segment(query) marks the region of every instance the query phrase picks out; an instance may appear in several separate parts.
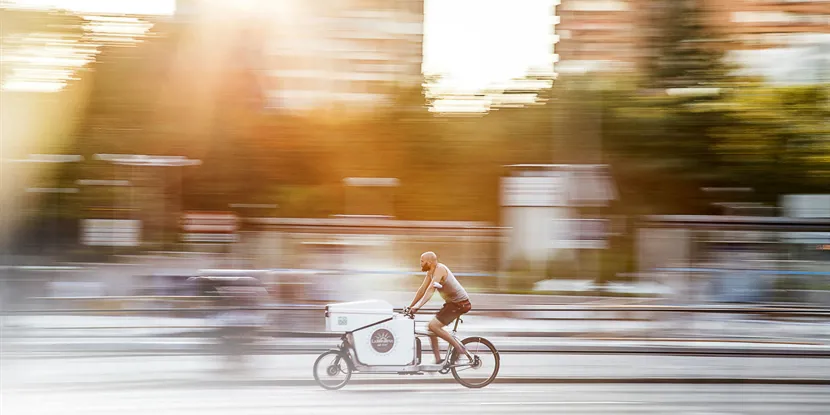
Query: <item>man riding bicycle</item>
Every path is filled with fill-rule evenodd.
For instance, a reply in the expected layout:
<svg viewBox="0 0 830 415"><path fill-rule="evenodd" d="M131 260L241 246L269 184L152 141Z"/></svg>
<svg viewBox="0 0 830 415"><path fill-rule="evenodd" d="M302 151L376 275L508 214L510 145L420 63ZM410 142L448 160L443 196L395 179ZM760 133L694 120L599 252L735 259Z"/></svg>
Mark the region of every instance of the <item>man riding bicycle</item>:
<svg viewBox="0 0 830 415"><path fill-rule="evenodd" d="M437 365L442 364L444 360L440 358L437 336L453 345L454 349L464 353L472 363L473 358L463 345L447 332L444 327L452 323L457 318L471 310L471 305L468 294L447 266L438 262L436 254L432 252L425 252L420 259L421 269L427 273L425 278L408 309L413 316L422 306L430 300L436 289L446 302L433 319L428 323L428 328L434 335L429 336Z"/></svg>

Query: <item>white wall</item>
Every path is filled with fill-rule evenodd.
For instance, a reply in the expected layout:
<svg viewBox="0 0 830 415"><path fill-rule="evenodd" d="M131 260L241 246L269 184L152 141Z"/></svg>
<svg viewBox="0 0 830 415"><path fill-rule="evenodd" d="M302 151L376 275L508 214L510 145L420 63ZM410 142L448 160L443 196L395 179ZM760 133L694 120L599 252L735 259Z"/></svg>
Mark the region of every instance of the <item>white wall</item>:
<svg viewBox="0 0 830 415"><path fill-rule="evenodd" d="M563 223L561 219L572 218L569 208L559 207L503 207L503 226L510 229L503 247L502 264L501 269L509 269L514 260L523 259L531 262L532 269L543 273L546 269L548 259L555 255L557 248L552 246L554 241L563 239L567 237L567 229L556 226Z"/></svg>

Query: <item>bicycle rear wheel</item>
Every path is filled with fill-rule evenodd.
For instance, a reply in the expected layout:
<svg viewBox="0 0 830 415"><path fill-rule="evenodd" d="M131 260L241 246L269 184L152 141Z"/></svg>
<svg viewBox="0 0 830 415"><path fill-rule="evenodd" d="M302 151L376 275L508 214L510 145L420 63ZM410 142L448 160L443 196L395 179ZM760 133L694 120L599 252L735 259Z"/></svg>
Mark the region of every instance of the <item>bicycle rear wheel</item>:
<svg viewBox="0 0 830 415"><path fill-rule="evenodd" d="M465 347L474 357L476 361L468 365L458 366L451 369L453 376L459 383L468 388L482 388L493 382L497 377L500 367L500 356L494 345L489 341L481 337L471 337L465 339L461 342ZM456 362L453 364L463 364L467 362L467 357L454 350L451 362Z"/></svg>

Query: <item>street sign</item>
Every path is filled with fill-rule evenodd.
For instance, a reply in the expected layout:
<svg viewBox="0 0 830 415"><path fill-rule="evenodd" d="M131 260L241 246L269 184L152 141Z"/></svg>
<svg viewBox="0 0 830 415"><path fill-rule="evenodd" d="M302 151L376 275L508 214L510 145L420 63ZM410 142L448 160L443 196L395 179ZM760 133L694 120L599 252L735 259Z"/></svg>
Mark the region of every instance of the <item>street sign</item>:
<svg viewBox="0 0 830 415"><path fill-rule="evenodd" d="M89 246L119 246L130 247L139 246L141 239L141 221L137 220L113 219L86 219L82 221L82 244Z"/></svg>
<svg viewBox="0 0 830 415"><path fill-rule="evenodd" d="M808 218L815 219L830 218L830 195L824 194L790 194L781 197L781 203L785 216L795 218Z"/></svg>
<svg viewBox="0 0 830 415"><path fill-rule="evenodd" d="M182 239L186 242L221 243L228 243L237 241L236 234L238 227L238 218L233 212L189 212L184 214L181 220Z"/></svg>
<svg viewBox="0 0 830 415"><path fill-rule="evenodd" d="M554 229L552 233L554 240L550 242L554 248L565 249L604 249L607 245L606 241L608 233L608 219L592 219L554 219L552 225Z"/></svg>
<svg viewBox="0 0 830 415"><path fill-rule="evenodd" d="M566 174L557 172L546 172L540 175L503 177L502 182L502 206L527 207L548 207L565 206L568 204L565 191L567 183L567 178Z"/></svg>

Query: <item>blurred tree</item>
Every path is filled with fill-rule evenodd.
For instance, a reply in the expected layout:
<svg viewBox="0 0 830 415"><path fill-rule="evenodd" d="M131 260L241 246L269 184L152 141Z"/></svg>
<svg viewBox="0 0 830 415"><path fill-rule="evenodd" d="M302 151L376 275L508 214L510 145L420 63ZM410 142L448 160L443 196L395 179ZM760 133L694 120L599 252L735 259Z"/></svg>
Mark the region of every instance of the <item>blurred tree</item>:
<svg viewBox="0 0 830 415"><path fill-rule="evenodd" d="M718 86L728 75L730 68L724 64L722 48L716 47L721 41L705 23L711 20L706 15L702 0L656 0L648 3L647 11L649 18L649 22L655 30L645 33L650 52L646 58L647 87L660 89L673 88L696 88Z"/></svg>
<svg viewBox="0 0 830 415"><path fill-rule="evenodd" d="M701 0L658 0L649 3L646 12L655 30L645 33L649 52L645 58L645 70L637 88L617 87L605 91L605 96L613 96L606 122L604 145L608 154L614 161L623 196L640 212L701 213L707 209L699 189L706 185L722 185L733 181L715 150L719 139L710 132L730 122L721 111L700 111L699 108L716 108L728 89L748 84L748 80L732 76L733 67L724 62L720 36L706 26L706 11Z"/></svg>
<svg viewBox="0 0 830 415"><path fill-rule="evenodd" d="M830 147L827 139L830 135L830 112L827 88L820 86L804 86L778 87L758 86L754 88L737 89L726 95L718 107L703 107L699 112L716 111L725 113L729 122L712 130L712 134L717 140L717 145L712 149L728 168L728 174L739 182L755 188L760 196L766 202L776 203L780 194L800 192L824 192L830 184Z"/></svg>

